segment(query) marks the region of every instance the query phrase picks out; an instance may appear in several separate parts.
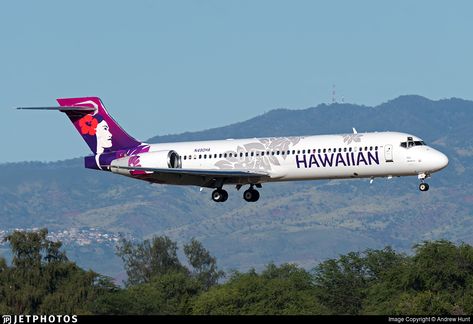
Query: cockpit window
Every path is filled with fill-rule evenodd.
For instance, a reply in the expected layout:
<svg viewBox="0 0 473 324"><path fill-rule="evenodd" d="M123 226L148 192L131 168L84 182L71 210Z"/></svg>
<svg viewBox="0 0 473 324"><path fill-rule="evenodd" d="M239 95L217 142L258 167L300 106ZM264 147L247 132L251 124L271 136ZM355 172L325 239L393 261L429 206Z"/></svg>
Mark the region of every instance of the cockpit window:
<svg viewBox="0 0 473 324"><path fill-rule="evenodd" d="M414 141L410 140L406 142L401 142L400 145L401 147L408 148L415 146L421 146L426 145L424 141Z"/></svg>

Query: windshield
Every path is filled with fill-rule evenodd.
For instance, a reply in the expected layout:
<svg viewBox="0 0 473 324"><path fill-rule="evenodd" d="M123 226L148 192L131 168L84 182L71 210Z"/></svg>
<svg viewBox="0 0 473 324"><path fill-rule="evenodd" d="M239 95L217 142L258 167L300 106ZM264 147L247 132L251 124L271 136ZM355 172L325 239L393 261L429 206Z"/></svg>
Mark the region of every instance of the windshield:
<svg viewBox="0 0 473 324"><path fill-rule="evenodd" d="M409 148L415 146L419 146L426 145L424 141L408 141L406 142L401 142L400 146L405 148Z"/></svg>

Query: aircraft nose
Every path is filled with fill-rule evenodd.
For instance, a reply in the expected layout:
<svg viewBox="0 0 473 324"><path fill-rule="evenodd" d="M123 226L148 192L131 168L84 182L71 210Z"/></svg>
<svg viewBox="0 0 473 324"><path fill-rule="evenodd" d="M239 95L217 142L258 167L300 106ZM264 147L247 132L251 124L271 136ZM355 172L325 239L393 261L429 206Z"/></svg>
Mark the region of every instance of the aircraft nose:
<svg viewBox="0 0 473 324"><path fill-rule="evenodd" d="M447 156L444 154L438 151L436 153L435 164L436 162L436 170L440 170L444 168L448 165L449 161Z"/></svg>

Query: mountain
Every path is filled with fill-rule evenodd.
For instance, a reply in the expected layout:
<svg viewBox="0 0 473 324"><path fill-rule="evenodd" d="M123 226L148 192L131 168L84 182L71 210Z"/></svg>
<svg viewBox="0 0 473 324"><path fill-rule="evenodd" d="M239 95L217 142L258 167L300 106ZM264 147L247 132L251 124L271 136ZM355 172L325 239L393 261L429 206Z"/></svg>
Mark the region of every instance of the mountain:
<svg viewBox="0 0 473 324"><path fill-rule="evenodd" d="M187 242L193 237L202 241L225 269L259 267L269 262L294 262L309 267L326 258L337 256L348 251L391 245L397 249L408 251L412 245L423 240L441 238L472 243L473 219L473 147L472 140L473 102L455 98L434 101L418 96L409 95L399 97L375 107L346 104L325 104L302 110L277 109L243 122L204 131L154 137L148 142L164 142L269 136L350 133L353 126L358 132L391 130L412 133L422 138L430 145L446 153L450 161L449 166L428 181L432 189L423 194L417 189L418 181L415 177L392 179L377 179L370 185L368 180L312 181L262 185L260 202L247 204L241 197L242 193L229 187L230 198L226 203L218 204L211 201L209 188L200 192L199 188L153 185L107 173L84 169L82 158L50 163L29 162L2 164L0 176L0 229L48 227L54 234L75 228L93 232L90 243L79 245L73 241L65 246L81 266L114 275L122 271L120 262L113 254L113 244L105 244L94 239L93 231L106 233L99 237L120 233L140 239L154 235L167 235L180 242Z"/></svg>

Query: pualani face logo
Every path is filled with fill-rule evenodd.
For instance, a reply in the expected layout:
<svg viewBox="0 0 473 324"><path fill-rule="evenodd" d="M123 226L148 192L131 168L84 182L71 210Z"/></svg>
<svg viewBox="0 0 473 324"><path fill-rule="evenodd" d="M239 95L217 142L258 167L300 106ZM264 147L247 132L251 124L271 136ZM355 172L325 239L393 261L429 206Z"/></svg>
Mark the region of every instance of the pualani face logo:
<svg viewBox="0 0 473 324"><path fill-rule="evenodd" d="M60 324L77 323L78 321L77 315L2 315L3 324L7 324L40 323L55 323Z"/></svg>

